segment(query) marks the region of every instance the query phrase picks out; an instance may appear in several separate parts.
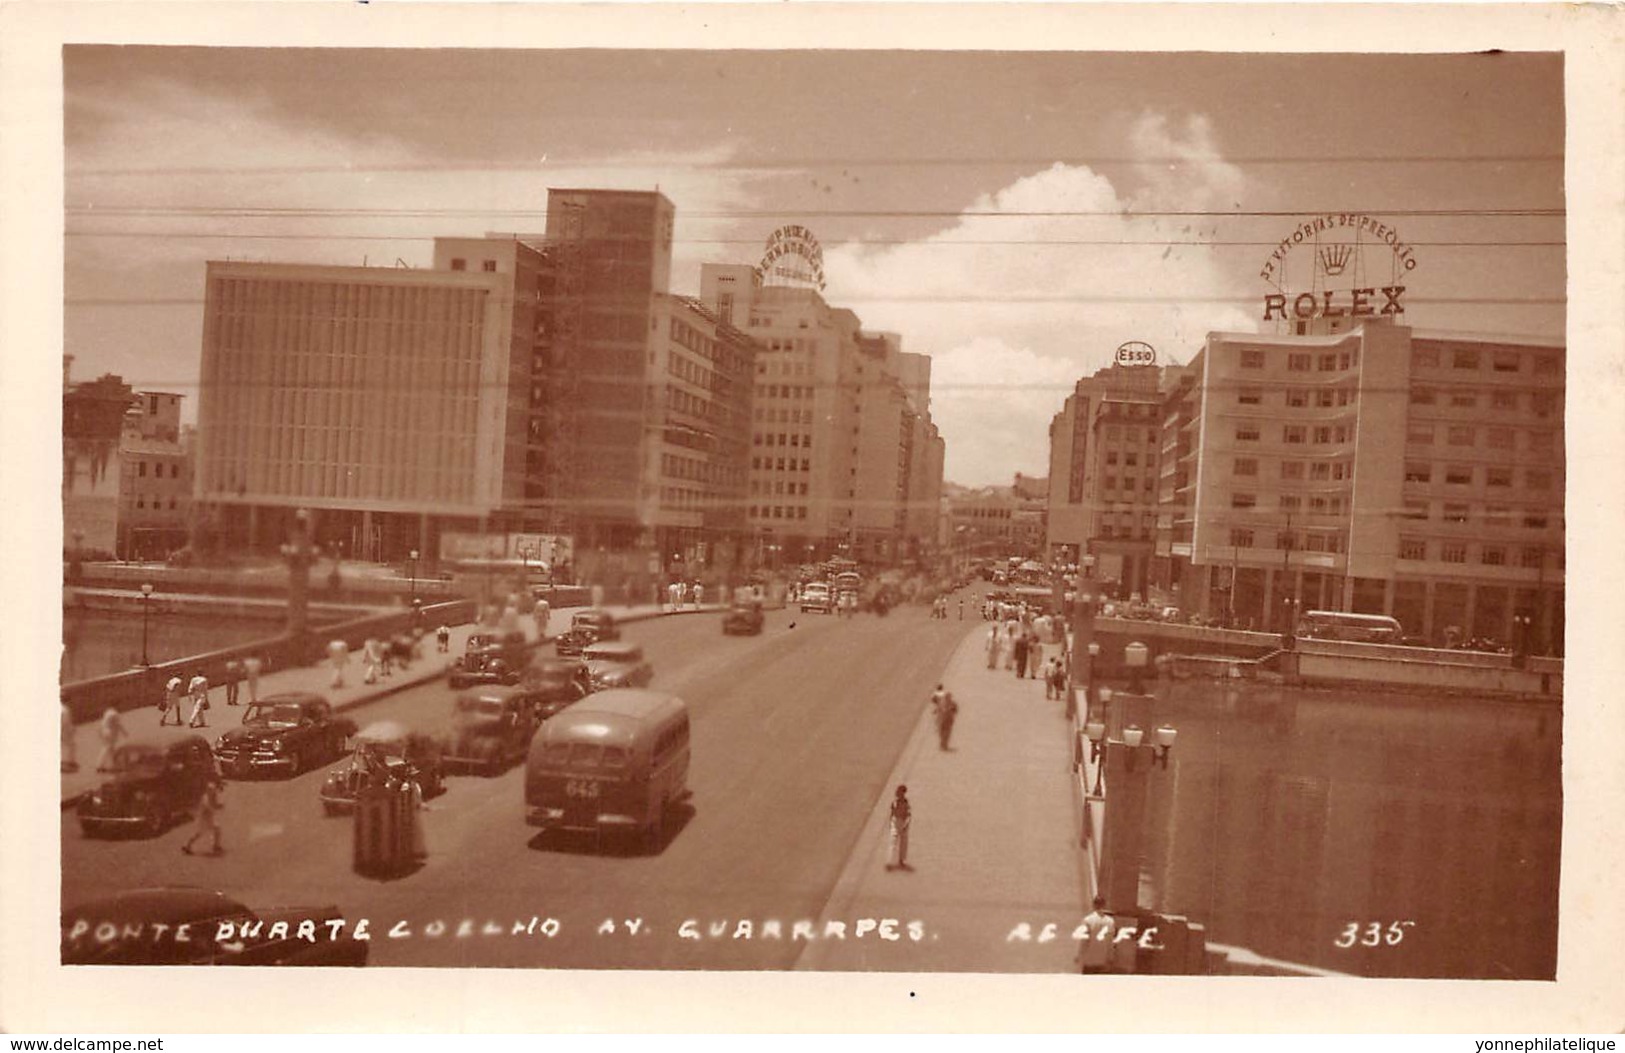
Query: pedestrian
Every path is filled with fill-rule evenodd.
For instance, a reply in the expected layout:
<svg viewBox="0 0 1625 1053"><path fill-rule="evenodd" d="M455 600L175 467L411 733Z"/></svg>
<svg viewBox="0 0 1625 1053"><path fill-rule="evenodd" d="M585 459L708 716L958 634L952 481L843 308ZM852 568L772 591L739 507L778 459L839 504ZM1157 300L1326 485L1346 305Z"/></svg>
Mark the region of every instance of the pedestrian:
<svg viewBox="0 0 1625 1053"><path fill-rule="evenodd" d="M1017 639L1017 629L1015 623L1006 621L1004 629L1004 637L1002 645L1003 667L1007 671L1012 669L1015 658L1015 650Z"/></svg>
<svg viewBox="0 0 1625 1053"><path fill-rule="evenodd" d="M248 690L250 705L258 702L258 687L259 677L264 668L264 660L257 655L250 655L242 661Z"/></svg>
<svg viewBox="0 0 1625 1053"><path fill-rule="evenodd" d="M990 627L986 648L987 654L987 669L996 671L1001 648L1001 629L996 623Z"/></svg>
<svg viewBox="0 0 1625 1053"><path fill-rule="evenodd" d="M704 603L704 587L702 582L696 581L694 587L694 596L696 608L702 607Z"/></svg>
<svg viewBox="0 0 1625 1053"><path fill-rule="evenodd" d="M965 602L963 597L958 598L958 621L964 621Z"/></svg>
<svg viewBox="0 0 1625 1053"><path fill-rule="evenodd" d="M223 853L221 842L221 831L218 820L218 812L223 807L222 794L223 785L219 779L210 779L206 785L202 796L197 804L196 825L191 836L181 847L182 852L189 855L194 854L192 847L200 837L206 834L210 835L212 843L209 854L217 856Z"/></svg>
<svg viewBox="0 0 1625 1053"><path fill-rule="evenodd" d="M958 706L951 693L944 689L943 685L939 684L932 696L932 705L939 736L939 748L944 751L948 750L954 723L957 716Z"/></svg>
<svg viewBox="0 0 1625 1053"><path fill-rule="evenodd" d="M336 688L344 687L344 670L348 663L349 657L348 643L341 639L337 639L330 642L327 648L329 659L333 672L329 687Z"/></svg>
<svg viewBox="0 0 1625 1053"><path fill-rule="evenodd" d="M97 772L105 772L112 770L114 755L119 742L127 736L119 711L114 707L108 707L101 718L99 732L103 745L103 749L97 761Z"/></svg>
<svg viewBox="0 0 1625 1053"><path fill-rule="evenodd" d="M385 677L391 677L393 665L393 642L389 640L382 640L380 644L378 655L380 672Z"/></svg>
<svg viewBox="0 0 1625 1053"><path fill-rule="evenodd" d="M174 714L175 726L183 726L182 714L184 685L180 675L176 674L170 678L166 684L164 697L159 705L161 717L159 726L166 726L170 712Z"/></svg>
<svg viewBox="0 0 1625 1053"><path fill-rule="evenodd" d="M668 587L668 600L669 608L673 611L680 609L682 598L682 585L674 580Z"/></svg>
<svg viewBox="0 0 1625 1053"><path fill-rule="evenodd" d="M77 772L78 768L75 727L71 710L66 704L61 704L61 771L65 773Z"/></svg>
<svg viewBox="0 0 1625 1053"><path fill-rule="evenodd" d="M447 653L449 650L450 630L448 626L441 624L436 631L437 649L439 653Z"/></svg>
<svg viewBox="0 0 1625 1053"><path fill-rule="evenodd" d="M912 817L911 805L907 797L907 785L899 785L889 811L890 859L887 865L887 870L913 870L907 862L909 835Z"/></svg>
<svg viewBox="0 0 1625 1053"><path fill-rule="evenodd" d="M1028 654L1029 666L1029 675L1034 679L1039 679L1043 661L1044 645L1043 638L1035 633L1030 637Z"/></svg>
<svg viewBox="0 0 1625 1053"><path fill-rule="evenodd" d="M1023 632L1014 636L1012 647L1014 667L1017 678L1025 678L1027 670L1027 658L1031 643L1029 635Z"/></svg>
<svg viewBox="0 0 1625 1053"><path fill-rule="evenodd" d="M242 665L237 659L230 659L225 666L225 676L226 704L231 707L239 704L239 684L242 677Z"/></svg>
<svg viewBox="0 0 1625 1053"><path fill-rule="evenodd" d="M188 692L193 701L193 710L187 726L191 728L207 727L205 712L210 708L209 691L209 682L201 670L196 670L188 686Z"/></svg>
<svg viewBox="0 0 1625 1053"><path fill-rule="evenodd" d="M1110 971L1109 963L1116 930L1115 920L1105 910L1105 898L1097 895L1093 900L1093 910L1084 919L1080 927L1084 933L1080 940L1076 961L1083 974L1103 974Z"/></svg>
<svg viewBox="0 0 1625 1053"><path fill-rule="evenodd" d="M535 622L537 639L540 640L546 637L550 620L550 603L544 599L538 599L533 609L533 617Z"/></svg>

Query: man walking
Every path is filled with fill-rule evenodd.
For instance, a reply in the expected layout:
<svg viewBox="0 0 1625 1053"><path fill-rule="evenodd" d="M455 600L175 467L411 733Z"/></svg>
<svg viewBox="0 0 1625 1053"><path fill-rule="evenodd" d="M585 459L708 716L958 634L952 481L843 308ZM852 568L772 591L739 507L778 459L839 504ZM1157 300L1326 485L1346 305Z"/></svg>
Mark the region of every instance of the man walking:
<svg viewBox="0 0 1625 1053"><path fill-rule="evenodd" d="M193 728L208 726L204 714L210 706L208 694L209 688L209 683L201 670L196 670L188 686L188 692L193 701L193 710L187 726Z"/></svg>
<svg viewBox="0 0 1625 1053"><path fill-rule="evenodd" d="M226 702L228 706L238 706L239 692L239 685L242 674L242 666L235 658L227 662L225 666L225 678Z"/></svg>
<svg viewBox="0 0 1625 1053"><path fill-rule="evenodd" d="M175 726L183 726L184 721L182 716L184 684L179 674L175 674L166 684L165 695L159 706L161 715L160 726L166 726L168 722L168 716L173 713L175 720Z"/></svg>
<svg viewBox="0 0 1625 1053"><path fill-rule="evenodd" d="M910 870L914 869L907 863L908 843L912 816L906 785L899 785L889 811L890 859L887 865L887 870Z"/></svg>
<svg viewBox="0 0 1625 1053"><path fill-rule="evenodd" d="M1001 647L1001 627L995 622L990 628L987 646L987 669L996 671Z"/></svg>
<svg viewBox="0 0 1625 1053"><path fill-rule="evenodd" d="M210 835L212 842L209 854L218 856L224 852L221 843L221 832L218 820L218 812L223 805L221 798L222 784L218 779L211 779L206 785L204 792L197 805L196 826L190 838L181 847L182 852L189 855L194 854L192 847L200 837L206 834Z"/></svg>
<svg viewBox="0 0 1625 1053"><path fill-rule="evenodd" d="M450 631L448 626L444 625L440 625L436 631L437 649L439 653L447 653L449 649Z"/></svg>
<svg viewBox="0 0 1625 1053"><path fill-rule="evenodd" d="M1044 646L1042 637L1034 633L1030 638L1028 651L1029 669L1029 675L1034 679L1039 678L1043 660Z"/></svg>
<svg viewBox="0 0 1625 1053"><path fill-rule="evenodd" d="M938 684L932 696L932 706L939 736L939 748L944 751L948 750L953 727L957 716L958 706L951 693L945 690L942 684Z"/></svg>
<svg viewBox="0 0 1625 1053"><path fill-rule="evenodd" d="M1023 631L1014 636L1013 649L1013 656L1015 671L1017 678L1025 678L1027 670L1027 659L1030 643L1029 636Z"/></svg>
<svg viewBox="0 0 1625 1053"><path fill-rule="evenodd" d="M258 687L259 677L264 668L264 661L257 655L249 655L243 663L250 704L255 704L258 700Z"/></svg>
<svg viewBox="0 0 1625 1053"><path fill-rule="evenodd" d="M105 710L100 723L100 734L103 744L103 749L97 761L97 772L106 772L111 770L116 749L121 740L127 735L117 708L110 707Z"/></svg>
<svg viewBox="0 0 1625 1053"><path fill-rule="evenodd" d="M550 603L544 599L538 599L533 608L533 616L535 623L537 640L545 639L547 634L550 620Z"/></svg>

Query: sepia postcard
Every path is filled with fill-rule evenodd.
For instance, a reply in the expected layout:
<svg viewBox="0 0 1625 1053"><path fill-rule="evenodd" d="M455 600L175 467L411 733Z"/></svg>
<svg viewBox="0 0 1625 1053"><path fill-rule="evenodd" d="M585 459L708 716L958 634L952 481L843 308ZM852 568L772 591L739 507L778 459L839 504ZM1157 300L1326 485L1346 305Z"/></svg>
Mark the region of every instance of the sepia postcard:
<svg viewBox="0 0 1625 1053"><path fill-rule="evenodd" d="M1617 1031L1619 769L1621 434L1621 20L1603 7L917 4L37 4L3 9L4 195L7 600L19 616L5 633L3 1028L20 1032L757 1031ZM59 813L47 811L51 742L59 741ZM173 1001L206 974L207 1002ZM162 966L255 966L176 976ZM54 684L61 739L45 731Z"/></svg>

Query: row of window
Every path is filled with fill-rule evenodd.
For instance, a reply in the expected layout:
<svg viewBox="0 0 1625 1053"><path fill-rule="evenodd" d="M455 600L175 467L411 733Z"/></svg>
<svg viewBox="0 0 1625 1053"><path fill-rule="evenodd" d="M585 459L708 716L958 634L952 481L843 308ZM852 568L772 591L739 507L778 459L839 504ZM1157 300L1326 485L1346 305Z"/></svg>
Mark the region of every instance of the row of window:
<svg viewBox="0 0 1625 1053"><path fill-rule="evenodd" d="M1527 397L1527 409L1538 417L1549 417L1560 407L1561 392L1553 391L1522 392L1505 390L1484 392L1456 389L1439 390L1425 387L1412 387L1407 398L1411 405L1430 406L1442 405L1458 409L1478 409L1483 404L1497 411L1516 412L1524 405L1523 399Z"/></svg>
<svg viewBox="0 0 1625 1053"><path fill-rule="evenodd" d="M695 508L716 503L715 499L705 491L679 487L660 487L660 497L662 506L680 508Z"/></svg>
<svg viewBox="0 0 1625 1053"><path fill-rule="evenodd" d="M1121 441L1132 442L1136 441L1136 436L1140 434L1140 429L1135 427L1112 425L1106 428L1105 434L1107 442L1116 442ZM1160 441L1159 429L1151 428L1144 431L1144 443L1155 444Z"/></svg>
<svg viewBox="0 0 1625 1053"><path fill-rule="evenodd" d="M671 319L670 333L673 341L699 355L725 372L738 373L744 364L743 356L731 349L727 343L716 340L678 318Z"/></svg>
<svg viewBox="0 0 1625 1053"><path fill-rule="evenodd" d="M813 386L776 384L757 384L754 393L757 399L776 398L811 398L815 395Z"/></svg>
<svg viewBox="0 0 1625 1053"><path fill-rule="evenodd" d="M801 409L795 408L754 406L753 411L753 421L760 423L779 423L811 425L813 421L813 412L811 408Z"/></svg>
<svg viewBox="0 0 1625 1053"><path fill-rule="evenodd" d="M1440 429L1435 423L1414 421L1407 425L1406 442L1415 445L1433 445L1439 437ZM1518 449L1517 430L1505 427L1492 427L1485 430L1485 444L1491 449L1514 450ZM1524 448L1532 453L1549 454L1556 450L1556 432L1550 430L1526 431ZM1448 446L1471 446L1477 444L1477 432L1471 425L1446 425L1443 430Z"/></svg>
<svg viewBox="0 0 1625 1053"><path fill-rule="evenodd" d="M1356 392L1348 387L1330 388L1287 387L1282 390L1285 406L1293 408L1306 408L1312 405L1316 408L1334 408L1350 405L1355 399ZM1265 391L1260 388L1243 388L1238 390L1237 401L1239 405L1260 406L1264 403Z"/></svg>
<svg viewBox="0 0 1625 1053"><path fill-rule="evenodd" d="M1275 532L1273 539L1275 548L1284 550L1332 553L1343 553L1346 545L1344 535L1335 532L1297 531L1279 530ZM1229 533L1231 547L1239 548L1267 547L1260 544L1261 540L1270 540L1268 533L1250 528L1232 528Z"/></svg>
<svg viewBox="0 0 1625 1053"><path fill-rule="evenodd" d="M1563 372L1562 353L1550 351L1526 352L1508 348L1491 349L1486 353L1480 348L1448 348L1450 367L1459 370L1479 370L1487 363L1494 373L1517 373L1522 370L1525 357L1531 360L1530 371L1537 375L1554 375ZM1443 348L1430 344L1416 344L1412 350L1412 363L1414 367L1439 368L1444 360Z"/></svg>
<svg viewBox="0 0 1625 1053"><path fill-rule="evenodd" d="M798 459L793 457L789 458L779 457L751 457L751 469L758 470L798 471L805 472L810 471L810 459L804 458Z"/></svg>
<svg viewBox="0 0 1625 1053"><path fill-rule="evenodd" d="M1286 481L1300 481L1306 479L1319 482L1340 481L1352 477L1353 469L1351 464L1341 461L1281 461L1279 467L1279 477ZM1254 458L1235 458L1233 464L1233 473L1238 476L1255 477L1259 476L1259 461Z"/></svg>
<svg viewBox="0 0 1625 1053"><path fill-rule="evenodd" d="M757 519L806 519L808 510L805 506L753 506L749 507L749 517Z"/></svg>
<svg viewBox="0 0 1625 1053"><path fill-rule="evenodd" d="M712 371L703 367L685 356L668 349L667 364L667 374L707 390L715 390L717 377Z"/></svg>
<svg viewBox="0 0 1625 1053"><path fill-rule="evenodd" d="M1129 467L1138 466L1140 459L1140 452L1135 450L1127 450L1122 452L1122 465ZM1105 464L1110 465L1117 465L1119 461L1119 451L1115 449L1110 449L1105 452ZM1146 462L1148 466L1154 466L1156 459L1154 451L1147 451L1146 456Z"/></svg>
<svg viewBox="0 0 1625 1053"><path fill-rule="evenodd" d="M1508 546L1492 544L1472 545L1464 541L1445 540L1433 542L1423 538L1401 537L1399 545L1399 559L1409 561L1427 561L1435 553L1438 562L1460 564L1469 563L1469 553L1476 546L1479 564L1489 566L1510 566L1509 558L1515 553ZM1517 565L1526 569L1540 569L1546 561L1546 549L1541 546L1525 546L1516 550Z"/></svg>
<svg viewBox="0 0 1625 1053"><path fill-rule="evenodd" d="M1294 372L1308 372L1312 370L1327 372L1346 370L1358 365L1359 359L1358 351L1330 351L1317 354L1306 352L1289 352L1287 356L1287 369ZM1244 369L1264 369L1267 363L1267 353L1261 348L1238 348L1240 366Z"/></svg>
<svg viewBox="0 0 1625 1053"><path fill-rule="evenodd" d="M138 459L135 463L137 477L144 478L148 477L148 461ZM168 478L176 479L180 478L180 463L177 461L168 463L169 471ZM153 478L163 478L165 464L161 462L152 462Z"/></svg>
<svg viewBox="0 0 1625 1053"><path fill-rule="evenodd" d="M756 446L785 446L805 448L812 448L812 434L799 432L795 433L759 433L753 433L752 444Z"/></svg>
<svg viewBox="0 0 1625 1053"><path fill-rule="evenodd" d="M774 352L817 352L817 341L813 338L767 337L761 341L766 350ZM758 372L763 372L759 367ZM797 369L798 375L801 370Z"/></svg>
<svg viewBox="0 0 1625 1053"><path fill-rule="evenodd" d="M1486 505L1481 509L1480 520L1485 527L1510 527L1518 522L1525 529L1545 530L1552 524L1553 516L1548 510L1537 508L1529 508L1517 511L1507 505ZM1472 506L1465 503L1444 502L1441 506L1441 521L1451 524L1468 524L1472 519ZM1432 506L1430 502L1415 500L1405 500L1403 515L1406 520L1426 521L1431 518Z"/></svg>
<svg viewBox="0 0 1625 1053"><path fill-rule="evenodd" d="M1303 444L1312 438L1313 443L1322 445L1349 442L1355 433L1352 425L1342 424L1314 425L1288 424L1282 426L1281 441L1290 444ZM1234 435L1237 442L1261 442L1263 426L1255 422L1236 424Z"/></svg>
<svg viewBox="0 0 1625 1053"><path fill-rule="evenodd" d="M1155 488L1155 477L1146 477L1142 480L1136 476L1126 476L1121 479L1121 490L1130 493L1140 490L1144 492L1152 492ZM1111 475L1105 475L1102 488L1106 491L1119 491L1119 480L1117 476Z"/></svg>
<svg viewBox="0 0 1625 1053"><path fill-rule="evenodd" d="M809 484L805 482L775 480L770 482L766 480L752 480L750 484L750 491L751 495L806 496L809 491Z"/></svg>
<svg viewBox="0 0 1625 1053"><path fill-rule="evenodd" d="M1406 462L1404 480L1409 483L1432 483L1436 475L1449 485L1473 485L1479 477L1479 468L1468 465L1445 465L1435 474L1435 465L1427 462ZM1510 487L1514 485L1517 469L1502 465L1490 465L1483 468L1483 483L1491 487ZM1524 488L1532 490L1550 490L1553 485L1553 473L1548 469L1530 468L1523 471Z"/></svg>
<svg viewBox="0 0 1625 1053"><path fill-rule="evenodd" d="M150 509L159 510L164 509L164 498L155 495L150 498ZM146 495L138 494L135 500L135 507L139 509L147 509L149 505L149 500ZM167 500L167 510L175 510L177 506L177 498L171 495Z"/></svg>

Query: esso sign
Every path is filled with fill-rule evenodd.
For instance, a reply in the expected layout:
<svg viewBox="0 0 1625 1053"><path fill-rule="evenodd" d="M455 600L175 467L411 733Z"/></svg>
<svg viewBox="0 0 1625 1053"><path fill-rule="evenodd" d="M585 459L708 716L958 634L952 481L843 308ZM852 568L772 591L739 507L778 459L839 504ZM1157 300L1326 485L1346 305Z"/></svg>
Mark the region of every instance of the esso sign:
<svg viewBox="0 0 1625 1053"><path fill-rule="evenodd" d="M1131 341L1118 347L1115 354L1115 363L1124 366L1145 366L1154 365L1156 360L1156 352L1150 345L1139 341Z"/></svg>

